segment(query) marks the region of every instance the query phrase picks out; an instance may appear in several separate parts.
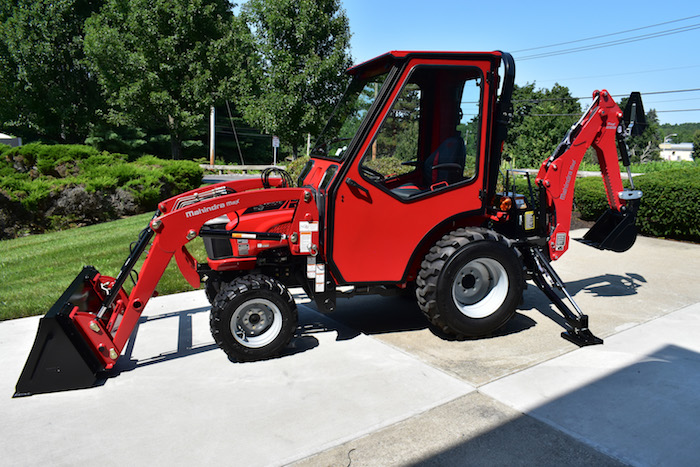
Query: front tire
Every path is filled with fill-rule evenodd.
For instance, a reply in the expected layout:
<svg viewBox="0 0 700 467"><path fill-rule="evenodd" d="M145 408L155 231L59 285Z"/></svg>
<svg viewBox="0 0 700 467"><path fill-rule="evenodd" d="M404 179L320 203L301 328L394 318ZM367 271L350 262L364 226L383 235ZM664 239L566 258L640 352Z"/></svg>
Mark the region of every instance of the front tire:
<svg viewBox="0 0 700 467"><path fill-rule="evenodd" d="M252 274L234 279L231 283L222 286L216 296L211 310L210 321L211 332L217 344L232 360L241 362L259 360L276 356L289 343L297 328L298 316L296 305L292 296L285 286L275 279L261 274Z"/></svg>
<svg viewBox="0 0 700 467"><path fill-rule="evenodd" d="M456 230L446 235L432 247L422 263L417 282L416 294L420 308L430 321L444 333L461 337L481 337L491 334L511 319L522 296L524 285L523 268L516 249L512 247L506 238L488 229L472 228Z"/></svg>

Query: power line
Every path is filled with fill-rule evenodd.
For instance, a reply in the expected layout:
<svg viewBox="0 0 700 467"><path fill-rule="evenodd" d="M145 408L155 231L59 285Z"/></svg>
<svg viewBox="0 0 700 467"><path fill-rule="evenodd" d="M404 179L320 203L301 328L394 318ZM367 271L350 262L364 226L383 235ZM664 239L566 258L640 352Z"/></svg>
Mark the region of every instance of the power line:
<svg viewBox="0 0 700 467"><path fill-rule="evenodd" d="M691 112L700 111L700 108L696 109L687 109L667 110L655 110L656 113L677 112Z"/></svg>
<svg viewBox="0 0 700 467"><path fill-rule="evenodd" d="M546 58L560 55L609 47L656 38L662 37L698 29L700 29L700 23L696 23L691 25L638 36L595 44L590 45L537 54L518 58L519 61L541 58Z"/></svg>
<svg viewBox="0 0 700 467"><path fill-rule="evenodd" d="M700 88L690 88L692 89L672 90L664 91L646 92L640 94L647 95L663 94L674 93L691 92L700 91ZM613 95L613 97L620 97L620 95ZM622 95L622 97L626 97L626 95Z"/></svg>
<svg viewBox="0 0 700 467"><path fill-rule="evenodd" d="M700 17L700 15L695 15L687 17L654 24L646 26L600 35L569 41L559 43L524 49L513 51L513 53L517 53L555 47L597 39L619 35L660 26L679 22Z"/></svg>
<svg viewBox="0 0 700 467"><path fill-rule="evenodd" d="M536 104L541 102L556 101L585 100L590 100L593 96L586 96L584 97L572 97L550 98L522 99L513 99L512 103L534 103ZM700 91L700 88L691 88L689 89L670 90L660 91L641 92L642 95L648 95L669 94L676 93L695 92ZM619 97L628 97L629 93L625 94L612 94L611 96L616 98ZM464 101L460 104L478 104L478 101Z"/></svg>
<svg viewBox="0 0 700 467"><path fill-rule="evenodd" d="M537 80L538 83L549 82L566 82L576 80L584 80L605 78L632 75L646 74L650 73L665 72L688 69L696 68L700 67L700 63L695 65L690 65L674 67L659 68L655 69L634 71L601 75L578 76L566 78L552 79Z"/></svg>
<svg viewBox="0 0 700 467"><path fill-rule="evenodd" d="M579 117L584 113L582 112L578 113L569 113L547 114L528 114L528 116L541 117L557 117L570 116ZM696 109L685 109L663 110L653 110L657 113L678 112L691 112L700 111L700 108Z"/></svg>
<svg viewBox="0 0 700 467"><path fill-rule="evenodd" d="M647 101L647 103L652 104L666 103L675 102L684 102L691 101L700 100L700 96L695 98L677 99L669 99L657 101Z"/></svg>
<svg viewBox="0 0 700 467"><path fill-rule="evenodd" d="M528 116L541 117L550 117L548 116L556 117L569 116L573 116L580 117L583 113L584 112L581 112L577 113L569 113L549 114L528 114Z"/></svg>

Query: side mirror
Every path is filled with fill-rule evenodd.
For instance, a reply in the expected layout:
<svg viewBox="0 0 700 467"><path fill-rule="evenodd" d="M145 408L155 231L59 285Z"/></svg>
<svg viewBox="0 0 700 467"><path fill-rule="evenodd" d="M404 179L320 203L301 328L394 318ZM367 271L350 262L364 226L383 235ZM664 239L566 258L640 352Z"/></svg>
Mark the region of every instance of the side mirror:
<svg viewBox="0 0 700 467"><path fill-rule="evenodd" d="M640 92L632 92L628 100L623 113L623 120L627 130L627 134L631 136L641 136L647 126L646 117L643 106Z"/></svg>

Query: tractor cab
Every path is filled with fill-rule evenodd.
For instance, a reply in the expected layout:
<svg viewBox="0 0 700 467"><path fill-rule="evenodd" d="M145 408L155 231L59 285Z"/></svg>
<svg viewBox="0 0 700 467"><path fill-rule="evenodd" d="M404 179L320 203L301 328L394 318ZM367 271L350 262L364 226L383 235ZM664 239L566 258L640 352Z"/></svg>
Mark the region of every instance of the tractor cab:
<svg viewBox="0 0 700 467"><path fill-rule="evenodd" d="M509 55L500 53L467 53L391 52L349 69L351 84L311 153L312 157L299 179L299 185L316 187L326 223L322 240L329 266L339 283L404 283L414 280L423 254L456 220L470 218L466 225L479 225L484 222L488 205L485 194L494 192L501 145L494 137L499 104L508 108L513 77L512 60ZM503 63L505 88L499 103L499 68Z"/></svg>

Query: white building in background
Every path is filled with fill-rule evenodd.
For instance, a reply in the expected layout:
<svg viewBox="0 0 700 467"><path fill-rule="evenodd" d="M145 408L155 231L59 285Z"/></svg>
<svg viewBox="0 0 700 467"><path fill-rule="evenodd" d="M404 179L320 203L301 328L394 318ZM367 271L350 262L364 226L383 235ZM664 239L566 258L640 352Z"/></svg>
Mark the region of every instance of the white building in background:
<svg viewBox="0 0 700 467"><path fill-rule="evenodd" d="M673 143L668 136L659 146L660 150L660 157L665 160L672 161L693 161L692 155L693 151L693 143Z"/></svg>
<svg viewBox="0 0 700 467"><path fill-rule="evenodd" d="M5 133L0 133L0 144L3 144L8 145L12 147L21 146L22 142L21 138L16 138L12 136L4 134Z"/></svg>

